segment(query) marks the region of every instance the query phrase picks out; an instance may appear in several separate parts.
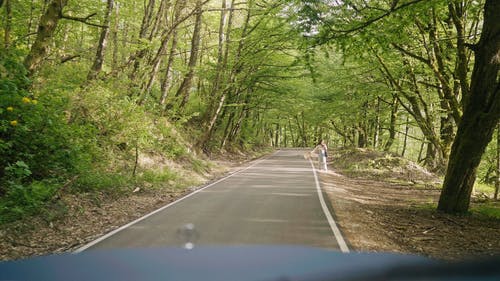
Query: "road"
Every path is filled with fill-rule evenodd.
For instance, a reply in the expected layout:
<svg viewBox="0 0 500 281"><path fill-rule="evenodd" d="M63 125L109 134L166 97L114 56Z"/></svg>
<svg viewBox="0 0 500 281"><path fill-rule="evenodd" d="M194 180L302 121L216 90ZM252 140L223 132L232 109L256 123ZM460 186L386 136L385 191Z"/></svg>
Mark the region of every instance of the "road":
<svg viewBox="0 0 500 281"><path fill-rule="evenodd" d="M324 196L320 190L317 175L310 162L303 157L305 150L280 150L271 155L255 161L237 172L195 192L148 215L116 230L80 248L77 252L89 249L169 246L198 245L239 245L252 244L299 245L341 250L346 253L348 249L330 213L328 206L323 200ZM194 224L194 230L190 229Z"/></svg>

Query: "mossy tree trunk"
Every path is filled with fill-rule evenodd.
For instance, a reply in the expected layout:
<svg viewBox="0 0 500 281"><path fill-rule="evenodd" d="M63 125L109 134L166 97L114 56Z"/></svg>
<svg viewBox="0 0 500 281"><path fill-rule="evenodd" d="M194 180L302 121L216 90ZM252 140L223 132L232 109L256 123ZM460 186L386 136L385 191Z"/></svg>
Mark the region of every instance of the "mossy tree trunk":
<svg viewBox="0 0 500 281"><path fill-rule="evenodd" d="M474 46L475 56L475 62L471 80L471 92L465 103L465 109L461 120L459 124L456 137L452 147L450 158L438 206L438 210L449 213L465 213L469 207L471 193L475 181L477 169L484 151L486 147L492 138L493 132L500 118L500 85L498 76L500 68L500 22L498 18L500 11L500 1L494 0L487 0L484 7L484 20L482 33L478 44Z"/></svg>
<svg viewBox="0 0 500 281"><path fill-rule="evenodd" d="M92 66L87 76L87 80L93 80L97 78L103 67L105 55L109 34L111 21L111 16L114 8L114 0L107 0L107 5L105 17L104 22L104 26L101 31L99 42L95 58Z"/></svg>
<svg viewBox="0 0 500 281"><path fill-rule="evenodd" d="M49 4L45 12L42 16L38 27L36 39L24 61L24 64L27 69L30 77L39 69L39 68L43 60L48 53L50 43L51 43L59 21L62 17L62 12L69 0L52 0Z"/></svg>
<svg viewBox="0 0 500 281"><path fill-rule="evenodd" d="M181 99L179 106L180 110L183 110L187 103L189 99L191 90L191 86L193 81L195 68L197 63L200 43L201 39L202 12L202 6L203 4L201 0L196 1L196 16L192 38L190 55L188 65L188 71L185 75L178 90L177 89L176 97L180 97Z"/></svg>

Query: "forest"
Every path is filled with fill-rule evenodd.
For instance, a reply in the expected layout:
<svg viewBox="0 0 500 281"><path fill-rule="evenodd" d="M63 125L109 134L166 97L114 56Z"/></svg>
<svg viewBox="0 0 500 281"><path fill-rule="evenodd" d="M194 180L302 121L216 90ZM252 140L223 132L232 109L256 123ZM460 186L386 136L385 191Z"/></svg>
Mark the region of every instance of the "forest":
<svg viewBox="0 0 500 281"><path fill-rule="evenodd" d="M496 187L494 197L498 197L500 181L500 75L500 1L491 0L196 0L0 0L0 223L10 222L37 212L65 187L80 193L137 185L176 177L173 169L154 170L139 165L144 155L163 157L197 171L205 170L210 156L223 152L236 153L282 147L312 147L322 138L332 147L353 147L385 151L408 158L443 176L445 180L437 209L447 213L467 213L474 184L479 182Z"/></svg>

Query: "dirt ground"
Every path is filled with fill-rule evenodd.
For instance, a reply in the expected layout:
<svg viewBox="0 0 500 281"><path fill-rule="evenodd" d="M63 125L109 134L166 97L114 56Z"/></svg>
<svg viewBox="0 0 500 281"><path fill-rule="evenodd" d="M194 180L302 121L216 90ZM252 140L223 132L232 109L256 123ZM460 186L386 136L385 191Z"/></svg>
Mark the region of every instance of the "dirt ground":
<svg viewBox="0 0 500 281"><path fill-rule="evenodd" d="M405 160L383 155L377 152L361 151L338 151L333 153L333 160L330 164L331 170L327 173L320 174L323 186L330 198L340 227L353 250L358 251L410 253L450 260L500 254L500 220L483 217L476 215L454 216L436 212L434 207L439 195L439 179L415 164Z"/></svg>

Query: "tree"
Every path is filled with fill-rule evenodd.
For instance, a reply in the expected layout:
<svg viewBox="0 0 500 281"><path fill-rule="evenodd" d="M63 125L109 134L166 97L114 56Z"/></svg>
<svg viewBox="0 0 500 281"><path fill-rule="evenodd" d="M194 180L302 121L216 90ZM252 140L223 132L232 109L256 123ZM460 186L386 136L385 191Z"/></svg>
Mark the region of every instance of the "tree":
<svg viewBox="0 0 500 281"><path fill-rule="evenodd" d="M161 83L161 96L159 100L159 105L162 106L165 104L169 90L170 90L173 78L172 72L172 68L176 53L178 42L178 28L173 28L171 36L171 43L170 52L167 64L165 68L165 73L163 76ZM181 13L184 6L185 1L177 1L175 5L174 12L174 21L179 23Z"/></svg>
<svg viewBox="0 0 500 281"><path fill-rule="evenodd" d="M197 0L195 9L196 15L192 38L191 43L191 48L189 60L188 65L188 70L184 77L178 90L175 96L182 98L179 104L179 108L182 109L186 106L190 96L191 87L193 80L195 68L198 59L198 55L201 37L202 9L203 4L201 0Z"/></svg>
<svg viewBox="0 0 500 281"><path fill-rule="evenodd" d="M486 147L492 138L493 132L500 118L500 81L499 77L500 63L500 22L496 19L500 12L500 2L493 0L487 0L484 6L484 20L480 39L478 43L473 46L475 57L474 67L472 72L470 96L466 98L464 113L458 127L457 135L453 144L441 195L437 209L449 213L462 213L468 211L471 193L476 177L477 168Z"/></svg>
<svg viewBox="0 0 500 281"><path fill-rule="evenodd" d="M24 60L24 64L30 76L32 76L40 67L43 60L49 51L49 44L51 43L59 21L62 17L64 7L68 4L68 0L52 0L48 5L48 6L40 21L37 32L36 39L31 48L29 53Z"/></svg>
<svg viewBox="0 0 500 281"><path fill-rule="evenodd" d="M111 15L113 11L114 4L114 0L107 0L107 5L105 17L104 21L104 25L101 32L97 50L94 62L88 74L87 79L90 80L95 79L99 73L102 69L103 64L104 60L105 52L109 35L111 19Z"/></svg>
<svg viewBox="0 0 500 281"><path fill-rule="evenodd" d="M10 45L11 38L12 20L12 5L11 0L5 0L5 14L6 20L5 18L4 38L4 48L7 49ZM4 2L0 2L0 8L2 7L3 3Z"/></svg>

